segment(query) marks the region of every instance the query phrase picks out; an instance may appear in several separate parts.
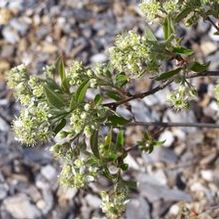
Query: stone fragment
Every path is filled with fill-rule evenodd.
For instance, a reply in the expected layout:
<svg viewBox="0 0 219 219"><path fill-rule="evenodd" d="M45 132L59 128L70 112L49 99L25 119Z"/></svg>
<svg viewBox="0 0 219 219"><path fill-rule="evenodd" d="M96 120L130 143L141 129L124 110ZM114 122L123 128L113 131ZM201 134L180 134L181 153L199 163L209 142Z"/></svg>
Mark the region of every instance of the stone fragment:
<svg viewBox="0 0 219 219"><path fill-rule="evenodd" d="M56 171L54 167L50 165L46 165L48 166L44 166L41 170L41 174L49 181L55 180L55 179L57 175Z"/></svg>
<svg viewBox="0 0 219 219"><path fill-rule="evenodd" d="M127 219L152 219L151 216L150 211L150 207L146 200L144 198L140 197L138 199L134 199L130 200L130 201L127 206L127 209L125 214Z"/></svg>
<svg viewBox="0 0 219 219"><path fill-rule="evenodd" d="M31 203L27 196L23 194L19 194L8 198L3 201L3 205L5 208L14 218L19 219L35 219L41 216L39 209L38 209L32 204Z"/></svg>

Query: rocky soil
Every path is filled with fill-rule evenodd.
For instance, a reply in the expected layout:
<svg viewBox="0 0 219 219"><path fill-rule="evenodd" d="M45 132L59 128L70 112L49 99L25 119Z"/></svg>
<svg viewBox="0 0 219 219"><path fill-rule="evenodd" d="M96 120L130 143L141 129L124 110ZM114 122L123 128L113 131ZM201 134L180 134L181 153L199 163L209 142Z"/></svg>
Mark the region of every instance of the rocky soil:
<svg viewBox="0 0 219 219"><path fill-rule="evenodd" d="M27 148L17 142L13 135L10 125L13 118L18 112L20 107L6 87L4 77L4 73L13 66L23 62L29 65L31 74L39 74L46 63L53 63L57 56L63 55L68 65L74 57L88 64L107 60L107 48L111 45L116 34L134 28L140 32L144 31L144 19L140 17L139 11L134 0L80 0L43 0L0 0L0 160L0 218L5 219L91 219L100 219L105 218L99 209L100 199L96 193L99 189L99 185L93 184L85 191L79 191L73 188L66 188L58 185L58 177L60 169L60 163L53 158L48 149L48 145L40 146L33 148ZM132 193L124 218L131 219L175 219L183 211L187 219L199 214L198 219L219 218L219 130L191 128L171 128L163 130L159 129L159 139L166 139L164 146L158 148L151 154L141 154L137 151L133 151L126 159L131 168L127 177L134 178L139 181L138 190ZM134 114L137 121L158 121L161 117L164 121L181 122L207 122L218 123L219 115L219 107L215 101L213 88L218 81L214 78L193 80L198 88L198 98L191 102L191 110L176 112L167 105L166 96L172 87L142 100L137 100L130 103ZM211 61L210 68L215 70L219 68L219 43L219 37L213 34L214 30L209 24L201 21L197 26L186 31L183 26L179 28L178 32L181 36L185 36L184 44L194 49L201 61ZM127 132L127 145L131 144L138 137L141 130L130 128ZM147 79L137 82L136 91L146 90L150 85ZM157 37L161 37L161 30L154 25ZM100 183L104 186L104 181Z"/></svg>

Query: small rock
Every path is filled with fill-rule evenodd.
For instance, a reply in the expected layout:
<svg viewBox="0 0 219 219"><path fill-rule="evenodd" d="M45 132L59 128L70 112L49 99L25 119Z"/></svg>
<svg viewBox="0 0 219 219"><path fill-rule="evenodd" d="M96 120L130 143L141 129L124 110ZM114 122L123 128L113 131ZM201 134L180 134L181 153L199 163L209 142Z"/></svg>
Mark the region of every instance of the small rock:
<svg viewBox="0 0 219 219"><path fill-rule="evenodd" d="M85 198L87 202L92 208L95 208L93 209L99 208L99 207L101 204L101 199L98 197L94 195L88 194L88 196L87 194Z"/></svg>
<svg viewBox="0 0 219 219"><path fill-rule="evenodd" d="M135 170L139 170L139 168L140 168L138 164L133 157L129 154L128 154L124 161L126 163L130 166L129 167Z"/></svg>
<svg viewBox="0 0 219 219"><path fill-rule="evenodd" d="M179 213L180 209L179 205L175 204L173 205L172 205L169 211L169 214L172 215L177 216Z"/></svg>
<svg viewBox="0 0 219 219"><path fill-rule="evenodd" d="M101 63L107 61L107 56L101 53L93 55L90 59L92 63Z"/></svg>
<svg viewBox="0 0 219 219"><path fill-rule="evenodd" d="M176 163L178 159L178 158L174 151L169 149L170 148L159 147L161 148L155 148L153 152L154 153L149 154L143 153L143 155L142 156L145 161L145 162L149 163L158 162L162 162L170 164L172 163Z"/></svg>
<svg viewBox="0 0 219 219"><path fill-rule="evenodd" d="M47 215L51 209L52 209L54 200L53 195L51 191L47 189L48 190L44 190L42 191L43 195L43 200L39 201L38 202L38 206L41 210L44 215Z"/></svg>
<svg viewBox="0 0 219 219"><path fill-rule="evenodd" d="M191 191L196 192L206 192L209 190L199 182L194 182L193 184L192 182L191 188L190 186Z"/></svg>
<svg viewBox="0 0 219 219"><path fill-rule="evenodd" d="M57 174L56 175L56 171L55 168L50 165L48 165L44 167L41 169L41 174L49 181L51 181L55 179Z"/></svg>
<svg viewBox="0 0 219 219"><path fill-rule="evenodd" d="M148 183L140 183L139 186L139 190L141 194L145 197L151 202L157 201L161 199L162 199L166 202L175 201L187 201L187 202L191 201L191 197L188 193L180 191L181 190L175 189L171 189L166 186L156 184L152 184L147 182Z"/></svg>
<svg viewBox="0 0 219 219"><path fill-rule="evenodd" d="M0 184L0 201L4 199L7 195L8 187L6 184Z"/></svg>
<svg viewBox="0 0 219 219"><path fill-rule="evenodd" d="M202 170L201 173L202 178L207 181L210 182L212 182L214 179L214 175L212 170Z"/></svg>
<svg viewBox="0 0 219 219"><path fill-rule="evenodd" d="M216 51L217 49L217 44L210 41L206 41L202 42L200 46L201 46L201 49L204 55L207 56L212 53Z"/></svg>
<svg viewBox="0 0 219 219"><path fill-rule="evenodd" d="M160 135L159 140L160 141L164 141L164 143L162 145L165 147L169 147L173 144L174 140L174 137L172 132L168 130L166 130Z"/></svg>
<svg viewBox="0 0 219 219"><path fill-rule="evenodd" d="M76 195L78 191L76 188L69 188L62 186L60 186L57 192L58 200L59 205L63 207L67 205L68 203L68 206L70 201L71 203L73 199Z"/></svg>
<svg viewBox="0 0 219 219"><path fill-rule="evenodd" d="M3 205L5 208L14 218L19 219L33 219L37 218L41 216L40 211L32 204L31 203L27 196L22 194L18 194L18 195L11 197L8 198L4 200Z"/></svg>
<svg viewBox="0 0 219 219"><path fill-rule="evenodd" d="M14 54L15 48L11 45L6 45L2 47L1 53L1 57L4 58L9 58Z"/></svg>
<svg viewBox="0 0 219 219"><path fill-rule="evenodd" d="M4 132L8 132L10 128L6 121L4 120L0 117L0 130Z"/></svg>
<svg viewBox="0 0 219 219"><path fill-rule="evenodd" d="M6 25L9 21L12 15L10 11L11 10L9 10L3 6L2 8L0 5L0 25Z"/></svg>
<svg viewBox="0 0 219 219"><path fill-rule="evenodd" d="M15 18L17 19L13 19L10 21L10 25L19 33L23 36L26 34L29 27L29 25L26 21L21 18L19 19Z"/></svg>
<svg viewBox="0 0 219 219"><path fill-rule="evenodd" d="M219 36L214 34L216 31L214 27L212 26L209 32L209 34L210 38L214 41L219 41Z"/></svg>
<svg viewBox="0 0 219 219"><path fill-rule="evenodd" d="M150 211L150 207L146 200L144 198L140 197L141 198L135 199L130 200L130 201L127 206L126 214L126 218L129 219L151 219Z"/></svg>
<svg viewBox="0 0 219 219"><path fill-rule="evenodd" d="M3 36L5 40L6 41L13 44L17 43L19 41L19 37L17 32L12 28L8 26L7 26L3 28L2 33Z"/></svg>
<svg viewBox="0 0 219 219"><path fill-rule="evenodd" d="M10 63L8 61L4 60L0 60L0 71L2 72L8 70L10 67Z"/></svg>

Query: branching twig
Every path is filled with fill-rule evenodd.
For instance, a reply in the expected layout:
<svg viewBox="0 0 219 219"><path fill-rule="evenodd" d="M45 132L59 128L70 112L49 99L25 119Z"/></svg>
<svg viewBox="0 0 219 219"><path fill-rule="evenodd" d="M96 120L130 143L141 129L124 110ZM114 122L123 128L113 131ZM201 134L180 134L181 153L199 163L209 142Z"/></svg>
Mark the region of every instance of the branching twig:
<svg viewBox="0 0 219 219"><path fill-rule="evenodd" d="M215 28L218 32L219 30L219 26L216 25L212 19L208 16L207 19Z"/></svg>
<svg viewBox="0 0 219 219"><path fill-rule="evenodd" d="M206 71L204 72L198 73L187 75L189 76L185 77L189 79L199 77L203 77L208 76L206 77L213 76L219 76L219 71Z"/></svg>
<svg viewBox="0 0 219 219"><path fill-rule="evenodd" d="M219 124L209 123L186 123L181 122L177 123L171 122L133 122L126 125L127 126L146 126L144 127L154 126L167 128L168 127L192 127L203 128L207 128L218 129L219 128Z"/></svg>
<svg viewBox="0 0 219 219"><path fill-rule="evenodd" d="M170 80L165 83L154 88L145 92L141 93L135 94L132 96L127 98L120 101L104 104L104 106L109 107L114 109L120 105L121 105L135 99L141 99L147 96L154 94L159 91L163 89L172 83L175 80ZM199 73L191 74L185 77L188 79L199 77L203 77L208 76L206 77L213 76L219 76L219 71L204 71Z"/></svg>
<svg viewBox="0 0 219 219"><path fill-rule="evenodd" d="M104 106L115 108L118 106L128 102L135 99L141 99L145 97L153 94L163 89L169 85L174 81L172 80L170 80L165 83L154 88L148 91L142 93L136 94L130 97L120 101L104 104Z"/></svg>

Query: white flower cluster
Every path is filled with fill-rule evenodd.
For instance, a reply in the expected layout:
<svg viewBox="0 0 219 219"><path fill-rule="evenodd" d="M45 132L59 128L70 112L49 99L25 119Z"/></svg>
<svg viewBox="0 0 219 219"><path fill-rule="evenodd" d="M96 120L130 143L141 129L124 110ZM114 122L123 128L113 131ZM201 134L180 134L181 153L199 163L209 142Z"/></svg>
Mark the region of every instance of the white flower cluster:
<svg viewBox="0 0 219 219"><path fill-rule="evenodd" d="M20 115L13 123L13 127L17 138L18 138L18 140L25 144L29 145L33 145L37 143L39 141L43 141L47 140L49 136L51 136L49 129L50 124L49 123L49 109L46 103L40 103L37 105L33 105L33 104L28 107L21 110Z"/></svg>
<svg viewBox="0 0 219 219"><path fill-rule="evenodd" d="M92 78L93 74L93 72L89 69L85 69L82 62L74 60L71 66L70 67L67 72L67 75L70 85L76 86L74 85L80 85L81 83L87 79Z"/></svg>
<svg viewBox="0 0 219 219"><path fill-rule="evenodd" d="M118 218L124 212L126 204L127 204L128 200L128 187L124 185L122 186L118 186L112 195L108 194L109 193L103 192L101 194L102 202L101 207L104 213L106 213L109 218Z"/></svg>
<svg viewBox="0 0 219 219"><path fill-rule="evenodd" d="M157 18L165 17L166 14L176 13L179 12L180 7L179 9L180 3L179 5L179 0L166 0L162 1L156 0L143 0L140 4L140 8L142 12L146 17L149 21L153 21L156 17Z"/></svg>
<svg viewBox="0 0 219 219"><path fill-rule="evenodd" d="M196 90L191 86L186 86L180 85L177 90L174 91L169 94L168 99L172 106L177 110L184 109L182 108L187 108L189 105L189 100L195 96Z"/></svg>
<svg viewBox="0 0 219 219"><path fill-rule="evenodd" d="M72 129L75 133L79 133L83 132L86 136L90 136L93 130L97 129L99 123L104 117L107 111L107 109L101 106L94 106L94 105L90 103L86 103L83 107L77 108L72 112L70 119L70 124Z"/></svg>
<svg viewBox="0 0 219 219"><path fill-rule="evenodd" d="M111 48L109 52L110 52L111 62L114 67L120 71L128 72L133 75L136 74L138 75L142 73L143 67L143 66L147 65L147 63L149 55L146 43L142 37L136 33L132 31L131 31L126 34L119 35L116 39L115 42L115 46Z"/></svg>
<svg viewBox="0 0 219 219"><path fill-rule="evenodd" d="M60 181L65 185L72 187L81 188L93 181L94 181L97 176L98 172L98 167L90 165L87 165L87 159L84 157L80 157L77 159L72 163L67 163L64 165L60 175Z"/></svg>

